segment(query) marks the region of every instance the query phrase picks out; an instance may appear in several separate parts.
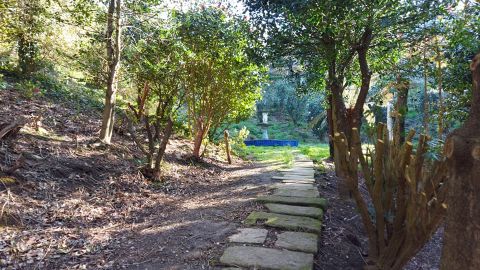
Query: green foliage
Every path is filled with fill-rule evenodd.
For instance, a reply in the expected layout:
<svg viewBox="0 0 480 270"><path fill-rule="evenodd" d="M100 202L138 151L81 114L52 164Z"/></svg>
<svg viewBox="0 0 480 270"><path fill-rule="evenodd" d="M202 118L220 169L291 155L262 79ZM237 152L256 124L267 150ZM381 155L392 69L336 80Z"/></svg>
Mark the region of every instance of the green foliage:
<svg viewBox="0 0 480 270"><path fill-rule="evenodd" d="M250 56L248 52L252 49L252 43L248 34L248 24L240 19L233 17L227 17L222 10L214 8L204 9L175 14L174 19L178 26L178 36L187 51L184 63L184 68L188 75L185 79L185 83L187 111L192 132L195 137L196 150L199 142L204 140L210 129L216 130L222 123L238 121L251 115L255 102L260 96L260 86L263 80L264 68L256 63Z"/></svg>
<svg viewBox="0 0 480 270"><path fill-rule="evenodd" d="M294 152L295 148L289 147L273 147L251 146L246 147L246 157L262 162L269 163L277 163L288 166L292 166L294 159Z"/></svg>
<svg viewBox="0 0 480 270"><path fill-rule="evenodd" d="M307 156L311 159L316 162L318 162L329 157L330 155L329 149L329 145L327 144L313 144L311 145L300 145L299 149L301 153Z"/></svg>
<svg viewBox="0 0 480 270"><path fill-rule="evenodd" d="M40 89L36 84L29 80L25 80L16 84L16 88L24 98L28 99L32 99L35 96L40 94Z"/></svg>
<svg viewBox="0 0 480 270"><path fill-rule="evenodd" d="M8 87L8 83L4 80L4 75L2 74L0 74L0 90L3 90L7 88Z"/></svg>
<svg viewBox="0 0 480 270"><path fill-rule="evenodd" d="M287 118L281 117L276 117L270 114L269 119L268 133L270 139L291 140L298 140L302 142L310 142L310 143L318 141L318 140L312 132L310 126L306 122L302 122L295 124ZM227 128L230 130L239 129L245 127L250 131L248 139L262 139L262 130L258 123L258 119L256 117L233 124L226 124L221 126L220 130ZM216 140L221 140L223 134L219 131L212 137ZM277 115L281 115L279 112Z"/></svg>
<svg viewBox="0 0 480 270"><path fill-rule="evenodd" d="M446 64L445 69L444 88L450 96L446 100L447 111L446 118L454 122L465 120L469 111L471 96L471 85L472 79L469 64L473 58L480 50L480 37L478 33L480 33L480 4L470 3L465 5L464 9L457 12L450 12L445 21L444 35L447 40L445 51Z"/></svg>
<svg viewBox="0 0 480 270"><path fill-rule="evenodd" d="M239 130L235 129L233 131L231 135L230 136L230 143L232 150L234 154L243 158L245 158L247 153L247 147L244 142L248 137L250 132L245 126Z"/></svg>

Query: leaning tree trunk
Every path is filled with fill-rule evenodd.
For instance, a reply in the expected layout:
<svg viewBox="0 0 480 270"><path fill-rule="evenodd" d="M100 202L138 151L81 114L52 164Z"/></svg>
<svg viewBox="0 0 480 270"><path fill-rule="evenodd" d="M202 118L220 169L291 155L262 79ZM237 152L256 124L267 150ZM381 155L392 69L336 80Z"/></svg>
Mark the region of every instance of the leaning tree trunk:
<svg viewBox="0 0 480 270"><path fill-rule="evenodd" d="M471 67L473 78L473 97L469 117L465 123L461 128L454 131L448 138L445 147L445 152L447 159L449 171L448 208L444 238L444 243L442 255L441 268L443 270L459 269L468 270L480 269L480 205L479 201L480 197L480 53L478 53L472 62Z"/></svg>
<svg viewBox="0 0 480 270"><path fill-rule="evenodd" d="M121 10L122 0L110 0L108 12L107 29L107 37L106 35L107 49L108 69L107 88L105 98L105 102L102 120L102 125L100 133L100 138L104 143L109 144L111 143L111 139L113 132L115 107L116 99L116 94L118 86L118 71L120 67L121 39Z"/></svg>
<svg viewBox="0 0 480 270"><path fill-rule="evenodd" d="M167 121L166 127L165 127L162 139L159 146L155 162L154 173L154 177L157 181L161 180L161 163L163 160L165 154L166 148L173 131L173 121L170 117Z"/></svg>
<svg viewBox="0 0 480 270"><path fill-rule="evenodd" d="M195 133L194 142L193 153L192 153L195 158L200 159L201 157L201 147L206 134L208 134L209 126L202 120L197 120L195 125L197 126L194 129L194 135Z"/></svg>

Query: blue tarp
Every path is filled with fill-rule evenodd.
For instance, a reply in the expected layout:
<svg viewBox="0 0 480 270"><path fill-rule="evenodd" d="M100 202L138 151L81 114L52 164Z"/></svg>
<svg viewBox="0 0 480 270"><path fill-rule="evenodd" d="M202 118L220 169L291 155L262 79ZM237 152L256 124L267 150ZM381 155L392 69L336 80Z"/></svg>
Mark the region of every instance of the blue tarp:
<svg viewBox="0 0 480 270"><path fill-rule="evenodd" d="M243 142L248 146L287 146L298 147L298 141L296 140L247 140Z"/></svg>

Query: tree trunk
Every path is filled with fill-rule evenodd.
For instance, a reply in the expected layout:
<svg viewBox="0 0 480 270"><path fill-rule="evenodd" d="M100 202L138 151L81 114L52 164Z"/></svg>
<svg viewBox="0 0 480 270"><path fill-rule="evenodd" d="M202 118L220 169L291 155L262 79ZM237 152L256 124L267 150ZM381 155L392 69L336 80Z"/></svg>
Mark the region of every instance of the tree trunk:
<svg viewBox="0 0 480 270"><path fill-rule="evenodd" d="M429 106L428 85L428 75L427 70L426 49L426 43L425 46L423 54L423 58L424 67L423 65L424 70L423 75L424 79L423 92L423 101L422 105L423 109L423 122L424 134L428 135L429 133Z"/></svg>
<svg viewBox="0 0 480 270"><path fill-rule="evenodd" d="M118 71L120 67L121 39L121 32L122 28L121 23L121 10L122 0L110 0L108 11L106 44L107 42L107 53L108 69L107 88L105 98L105 102L102 121L102 125L100 133L100 138L104 143L109 144L111 143L111 139L113 132L116 97L118 85Z"/></svg>
<svg viewBox="0 0 480 270"><path fill-rule="evenodd" d="M329 148L330 158L333 159L334 159L334 146L333 139L334 135L333 118L333 112L332 105L333 107L332 99L332 95L328 95L328 101L330 105L329 106L327 110L327 122L329 138Z"/></svg>
<svg viewBox="0 0 480 270"><path fill-rule="evenodd" d="M443 76L441 58L441 54L440 49L438 43L437 45L437 77L438 83L439 99L438 120L438 135L439 139L443 139L444 128L443 123L443 115L444 111L443 98Z"/></svg>
<svg viewBox="0 0 480 270"><path fill-rule="evenodd" d="M396 84L397 94L396 108L395 109L397 113L396 116L396 122L395 127L396 129L394 133L395 139L393 140L401 146L405 141L405 123L406 115L408 111L408 103L409 85L409 81L398 76Z"/></svg>
<svg viewBox="0 0 480 270"><path fill-rule="evenodd" d="M208 127L201 120L197 120L196 127L194 128L195 134L194 142L193 155L194 157L199 159L201 156L201 148L205 135L208 131Z"/></svg>
<svg viewBox="0 0 480 270"><path fill-rule="evenodd" d="M167 124L165 130L164 130L162 139L160 143L158 151L156 157L154 171L154 175L156 180L160 180L161 178L161 163L163 160L167 145L172 133L173 129L173 121L170 117L167 121Z"/></svg>
<svg viewBox="0 0 480 270"><path fill-rule="evenodd" d="M229 138L229 134L228 130L225 130L224 133L224 137L226 149L227 156L227 160L229 164L232 164L232 161L230 151Z"/></svg>
<svg viewBox="0 0 480 270"><path fill-rule="evenodd" d="M463 127L454 131L447 140L445 147L445 154L447 158L449 173L447 205L448 205L441 265L442 270L460 269L465 270L473 270L480 269L480 181L479 177L480 173L480 53L478 53L472 62L471 67L473 78L473 98L469 116Z"/></svg>
<svg viewBox="0 0 480 270"><path fill-rule="evenodd" d="M370 86L371 78L371 72L369 68L367 57L368 50L372 39L372 30L367 26L356 49L361 73L361 84L359 93L357 99L353 108L349 108L347 109L342 95L343 93L343 80L341 80L337 74L329 74L330 81L330 90L332 95L333 119L334 133L344 133L348 142L352 142L352 128L357 128L360 132L363 114L363 107L365 104ZM337 175L341 176L339 159L334 158L336 171ZM329 69L329 73L333 73L336 72L336 68L332 65Z"/></svg>

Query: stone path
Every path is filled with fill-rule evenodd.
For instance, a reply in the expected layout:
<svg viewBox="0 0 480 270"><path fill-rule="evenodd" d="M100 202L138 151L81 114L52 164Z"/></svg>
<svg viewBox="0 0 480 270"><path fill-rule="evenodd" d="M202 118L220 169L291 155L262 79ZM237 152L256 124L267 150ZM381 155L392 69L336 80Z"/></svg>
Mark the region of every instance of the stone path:
<svg viewBox="0 0 480 270"><path fill-rule="evenodd" d="M235 269L247 269L251 268L258 269L285 270L313 270L314 256L318 250L318 239L321 232L323 213L326 207L326 200L319 197L318 189L315 184L313 162L304 156L296 156L293 168L282 170L283 176L272 178L282 181L271 187L272 195L257 197L257 201L264 204L266 210L252 212L243 223L248 228L240 228L237 233L229 237L230 244L224 252L220 259L220 263L225 266L222 270Z"/></svg>

